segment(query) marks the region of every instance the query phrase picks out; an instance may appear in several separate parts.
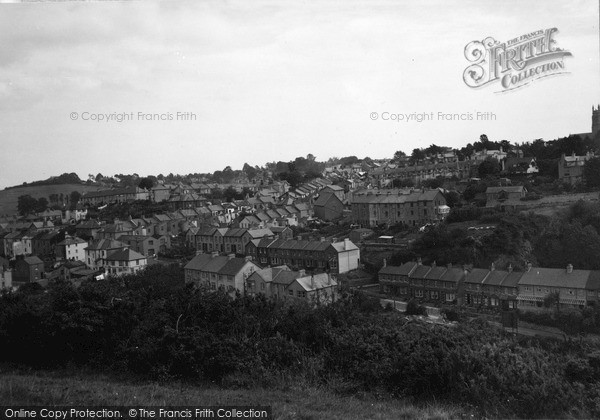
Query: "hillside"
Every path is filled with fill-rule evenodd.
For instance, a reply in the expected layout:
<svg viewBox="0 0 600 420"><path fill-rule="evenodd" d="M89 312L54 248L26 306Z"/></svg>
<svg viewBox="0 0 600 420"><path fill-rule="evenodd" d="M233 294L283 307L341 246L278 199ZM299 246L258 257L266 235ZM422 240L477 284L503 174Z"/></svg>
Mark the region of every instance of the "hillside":
<svg viewBox="0 0 600 420"><path fill-rule="evenodd" d="M56 185L25 186L1 190L0 191L0 215L11 215L17 213L17 207L18 197L22 195L29 195L35 198L45 197L46 199L51 194L69 194L73 191L77 191L82 194L89 191L96 191L100 189L99 187L80 184L60 184Z"/></svg>
<svg viewBox="0 0 600 420"><path fill-rule="evenodd" d="M2 371L3 379L0 383L0 400L7 406L32 405L40 406L44 405L59 406L69 405L128 406L177 406L256 405L271 406L274 419L387 419L391 418L414 419L436 419L470 417L457 408L434 404L426 407L419 407L396 400L377 401L372 397L361 398L337 396L326 390L297 384L280 387L247 389L230 389L220 388L213 385L201 386L179 383L160 384L148 381L140 382L120 380L103 375L98 375L56 371L52 372L22 373L11 371Z"/></svg>

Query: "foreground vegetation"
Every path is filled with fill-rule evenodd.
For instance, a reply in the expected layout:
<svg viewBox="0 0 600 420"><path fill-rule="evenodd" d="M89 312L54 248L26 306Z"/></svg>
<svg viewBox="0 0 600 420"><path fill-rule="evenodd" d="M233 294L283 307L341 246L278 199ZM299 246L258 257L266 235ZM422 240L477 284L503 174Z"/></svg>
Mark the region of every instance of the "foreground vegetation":
<svg viewBox="0 0 600 420"><path fill-rule="evenodd" d="M130 406L201 406L232 405L243 406L256 405L271 406L274 417L281 420L292 419L338 419L342 420L383 419L438 419L471 417L468 413L458 408L437 403L420 407L393 399L383 400L368 396L360 398L335 395L326 388L294 383L282 383L279 387L247 389L226 388L208 384L197 385L181 382L160 383L140 380L136 381L111 376L60 370L61 371L26 373L9 368L9 373L3 373L3 379L0 383L0 399L6 405L16 406L28 404L58 406L65 405Z"/></svg>
<svg viewBox="0 0 600 420"><path fill-rule="evenodd" d="M478 321L451 327L410 322L401 314L381 309L377 301L370 301L360 294L351 294L332 305L313 308L301 302L292 304L260 297L233 299L225 293L200 290L185 286L180 267L153 266L140 274L124 278L85 284L77 290L67 283L57 283L46 291L29 288L0 297L0 344L5 360L38 369L59 369L67 366L99 372L121 372L148 380L172 382L209 383L229 389L276 389L285 384L306 384L309 388L348 397L360 395L422 406L434 402L456 407L487 417L600 417L600 349L588 342L518 341Z"/></svg>

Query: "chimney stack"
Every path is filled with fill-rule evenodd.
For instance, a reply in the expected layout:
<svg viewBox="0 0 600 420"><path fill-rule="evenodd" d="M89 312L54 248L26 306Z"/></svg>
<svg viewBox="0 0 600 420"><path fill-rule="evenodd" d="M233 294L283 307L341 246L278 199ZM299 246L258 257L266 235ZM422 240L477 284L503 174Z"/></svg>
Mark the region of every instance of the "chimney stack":
<svg viewBox="0 0 600 420"><path fill-rule="evenodd" d="M495 264L492 262L491 264L490 271L494 271L495 269Z"/></svg>
<svg viewBox="0 0 600 420"><path fill-rule="evenodd" d="M348 250L350 245L350 241L349 238L344 238L344 249L347 250Z"/></svg>
<svg viewBox="0 0 600 420"><path fill-rule="evenodd" d="M573 269L573 265L572 264L568 264L567 267L567 273L572 273Z"/></svg>
<svg viewBox="0 0 600 420"><path fill-rule="evenodd" d="M252 261L252 256L245 256L245 261L250 262L248 261Z"/></svg>
<svg viewBox="0 0 600 420"><path fill-rule="evenodd" d="M299 275L299 279L300 278L305 276L305 271L306 270L302 269L298 271Z"/></svg>
<svg viewBox="0 0 600 420"><path fill-rule="evenodd" d="M448 263L447 266L448 269L451 269L452 267L452 263Z"/></svg>
<svg viewBox="0 0 600 420"><path fill-rule="evenodd" d="M387 260L385 257L383 260L383 267L386 267L387 265Z"/></svg>
<svg viewBox="0 0 600 420"><path fill-rule="evenodd" d="M311 289L313 289L314 291L315 288L314 275L311 275Z"/></svg>
<svg viewBox="0 0 600 420"><path fill-rule="evenodd" d="M422 265L422 260L420 256L417 260L417 265L420 266Z"/></svg>
<svg viewBox="0 0 600 420"><path fill-rule="evenodd" d="M217 251L213 251L212 253L212 257L216 257L219 256L219 252Z"/></svg>
<svg viewBox="0 0 600 420"><path fill-rule="evenodd" d="M512 264L509 264L508 268L508 272L511 273L512 273L513 269Z"/></svg>
<svg viewBox="0 0 600 420"><path fill-rule="evenodd" d="M532 266L532 264L531 263L527 263L527 272L529 272L531 270Z"/></svg>
<svg viewBox="0 0 600 420"><path fill-rule="evenodd" d="M432 268L435 268L437 264L436 265L436 261L434 261L431 265Z"/></svg>

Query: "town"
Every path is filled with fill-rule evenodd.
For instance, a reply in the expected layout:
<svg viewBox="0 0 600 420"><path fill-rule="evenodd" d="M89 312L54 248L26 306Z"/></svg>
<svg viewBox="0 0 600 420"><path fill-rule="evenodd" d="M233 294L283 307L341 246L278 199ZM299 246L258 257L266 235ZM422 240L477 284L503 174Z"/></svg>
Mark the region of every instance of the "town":
<svg viewBox="0 0 600 420"><path fill-rule="evenodd" d="M288 163L274 162L263 167L245 165L241 172L228 168L209 174L140 177L136 175L92 176L81 185L92 186L93 190L43 197L19 196L18 213L0 218L0 288L12 291L34 282L44 287L59 279L77 284L136 273L150 265L176 263L184 267L186 282L214 290L222 288L233 296L263 294L269 297L302 299L312 302L334 302L343 288L358 288L381 298L415 301L434 307L452 306L485 309L535 311L544 309L542 303L555 295L558 307L580 309L597 304L600 297L600 272L596 266L581 267L573 260L561 267L535 266L527 259L512 259L499 252L497 259L464 257L442 261L418 251L418 244L434 230L458 221L468 240L479 241L497 230L499 218L504 215L544 213L581 202L599 203L600 167L594 154L598 151L600 111L592 107L592 131L548 142L538 140L520 145L489 140L485 135L460 150L433 145L426 149L415 149L410 157L400 150L390 159L335 158L321 164L311 155ZM491 226L482 226L481 220L490 220Z"/></svg>

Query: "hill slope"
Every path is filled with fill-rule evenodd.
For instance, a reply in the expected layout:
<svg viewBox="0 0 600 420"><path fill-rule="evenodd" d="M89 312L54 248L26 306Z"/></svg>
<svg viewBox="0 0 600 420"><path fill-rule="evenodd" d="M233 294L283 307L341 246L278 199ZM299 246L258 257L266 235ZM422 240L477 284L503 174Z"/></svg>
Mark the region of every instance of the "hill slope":
<svg viewBox="0 0 600 420"><path fill-rule="evenodd" d="M73 191L77 191L82 194L89 191L99 191L100 187L80 184L56 184L58 185L25 186L1 190L0 191L0 215L6 214L11 215L17 213L17 209L18 197L22 195L29 195L37 199L43 197L47 198L51 194L69 194Z"/></svg>

